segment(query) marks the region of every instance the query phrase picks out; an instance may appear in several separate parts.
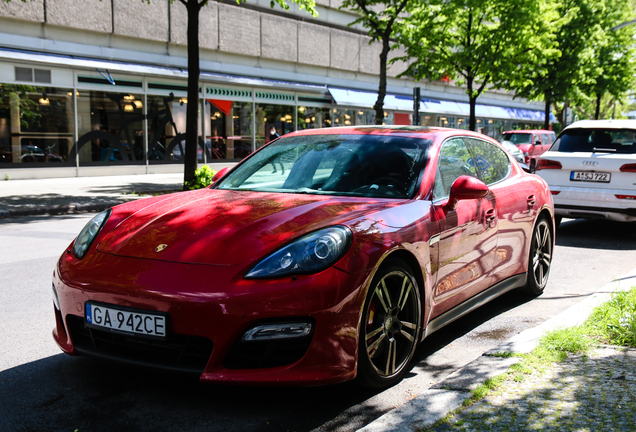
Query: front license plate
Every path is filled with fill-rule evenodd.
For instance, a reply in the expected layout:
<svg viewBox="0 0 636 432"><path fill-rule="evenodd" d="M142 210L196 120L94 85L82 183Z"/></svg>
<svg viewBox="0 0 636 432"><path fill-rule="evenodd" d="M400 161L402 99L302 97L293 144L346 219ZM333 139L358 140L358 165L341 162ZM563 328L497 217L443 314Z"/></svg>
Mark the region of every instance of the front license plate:
<svg viewBox="0 0 636 432"><path fill-rule="evenodd" d="M571 171L570 181L596 182L600 182L609 183L611 179L611 173L598 172L578 171Z"/></svg>
<svg viewBox="0 0 636 432"><path fill-rule="evenodd" d="M152 313L143 310L125 309L120 308L114 305L107 305L100 303L87 302L85 305L85 320L87 326L119 332L162 338L165 338L167 333L167 315Z"/></svg>

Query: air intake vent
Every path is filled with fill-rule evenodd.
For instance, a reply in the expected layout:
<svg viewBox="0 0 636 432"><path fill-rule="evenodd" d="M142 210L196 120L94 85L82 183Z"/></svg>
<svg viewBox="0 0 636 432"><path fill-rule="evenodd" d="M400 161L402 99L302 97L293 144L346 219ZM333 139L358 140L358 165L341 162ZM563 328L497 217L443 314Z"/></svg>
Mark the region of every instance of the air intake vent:
<svg viewBox="0 0 636 432"><path fill-rule="evenodd" d="M30 82L42 83L51 84L51 71L49 70L36 69L19 67L15 67L15 81Z"/></svg>

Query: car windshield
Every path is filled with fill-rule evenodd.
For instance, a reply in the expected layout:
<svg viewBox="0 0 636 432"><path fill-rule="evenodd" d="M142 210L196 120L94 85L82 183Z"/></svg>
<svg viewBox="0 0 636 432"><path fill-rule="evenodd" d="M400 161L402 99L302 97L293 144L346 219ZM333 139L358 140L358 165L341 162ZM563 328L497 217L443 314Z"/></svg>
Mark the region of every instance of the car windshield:
<svg viewBox="0 0 636 432"><path fill-rule="evenodd" d="M519 144L532 144L532 133L503 133L501 140L504 141L509 141L516 145Z"/></svg>
<svg viewBox="0 0 636 432"><path fill-rule="evenodd" d="M636 130L622 129L583 129L576 128L564 131L551 149L551 151L570 152L588 152L611 153L632 154L636 153Z"/></svg>
<svg viewBox="0 0 636 432"><path fill-rule="evenodd" d="M314 135L283 137L256 153L215 186L219 189L290 193L396 198L409 198L414 192L419 175L423 167L430 140L389 135L377 135L361 134L339 135Z"/></svg>

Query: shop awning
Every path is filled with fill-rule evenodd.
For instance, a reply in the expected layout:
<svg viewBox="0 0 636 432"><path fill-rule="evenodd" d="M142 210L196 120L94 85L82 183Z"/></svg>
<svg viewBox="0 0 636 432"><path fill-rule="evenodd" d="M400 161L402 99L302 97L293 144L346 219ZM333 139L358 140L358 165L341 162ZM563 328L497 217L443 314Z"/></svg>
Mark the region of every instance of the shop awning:
<svg viewBox="0 0 636 432"><path fill-rule="evenodd" d="M522 120L538 122L543 122L545 112L536 110L515 108L478 104L475 108L477 117L510 120ZM377 99L377 93L329 87L329 91L337 105L372 109ZM470 112L470 107L468 103L427 98L423 98L420 103L420 112L461 116L468 117ZM405 111L409 112L413 110L413 100L411 96L386 94L384 108L390 110ZM550 122L557 122L556 117L550 112Z"/></svg>

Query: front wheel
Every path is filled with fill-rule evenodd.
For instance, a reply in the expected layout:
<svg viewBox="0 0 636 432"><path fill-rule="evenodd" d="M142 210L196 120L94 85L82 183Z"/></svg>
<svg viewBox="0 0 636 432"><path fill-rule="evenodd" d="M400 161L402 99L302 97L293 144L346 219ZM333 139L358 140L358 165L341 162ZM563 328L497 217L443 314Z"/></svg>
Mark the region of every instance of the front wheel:
<svg viewBox="0 0 636 432"><path fill-rule="evenodd" d="M537 222L532 236L530 250L526 285L524 288L525 293L532 296L537 296L542 294L547 284L551 263L553 242L552 244L552 234L547 220L543 217Z"/></svg>
<svg viewBox="0 0 636 432"><path fill-rule="evenodd" d="M372 281L364 306L359 338L359 356L358 379L363 386L373 388L381 388L388 387L400 381L405 373L414 354L420 333L422 310L420 291L417 281L406 264L399 260L390 260L380 269Z"/></svg>

